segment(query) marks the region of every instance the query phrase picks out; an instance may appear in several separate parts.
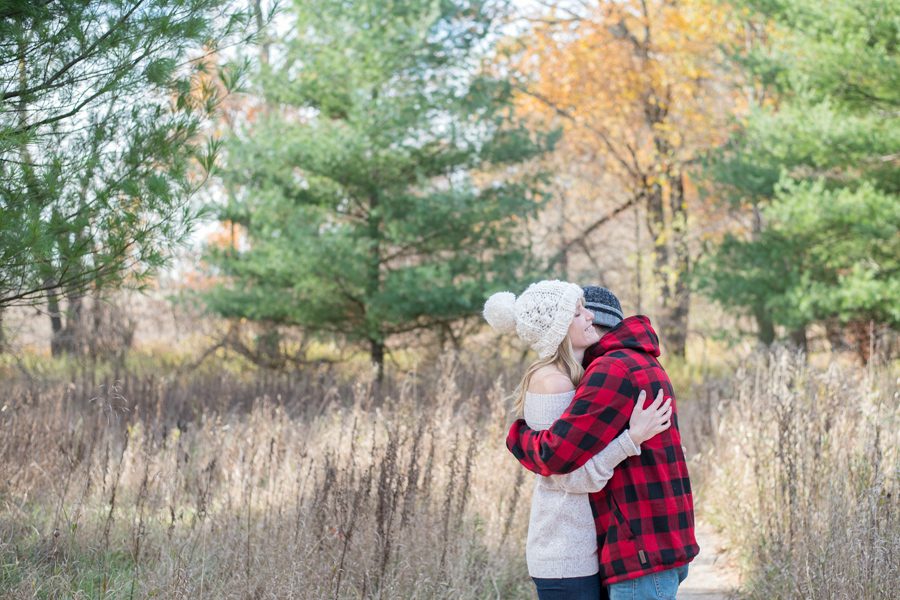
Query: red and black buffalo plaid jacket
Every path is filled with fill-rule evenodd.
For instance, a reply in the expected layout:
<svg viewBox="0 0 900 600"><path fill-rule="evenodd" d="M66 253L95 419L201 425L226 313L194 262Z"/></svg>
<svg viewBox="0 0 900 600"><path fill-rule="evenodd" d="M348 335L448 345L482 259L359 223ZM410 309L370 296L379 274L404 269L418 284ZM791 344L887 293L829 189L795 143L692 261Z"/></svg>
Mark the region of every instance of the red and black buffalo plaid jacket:
<svg viewBox="0 0 900 600"><path fill-rule="evenodd" d="M640 455L628 458L615 469L613 476L602 491L589 496L597 532L601 580L607 585L687 564L699 553L699 547L695 540L693 505L690 483L679 432L674 390L666 373L656 358L660 355L658 338L646 316L634 316L625 319L589 350L584 361L590 363L570 405L560 418L546 431L533 431L520 419L512 425L507 438L507 447L523 466L540 475L562 474L575 470L616 438L627 426L640 389L646 390L648 405L661 387L673 403L672 427L642 444Z"/></svg>

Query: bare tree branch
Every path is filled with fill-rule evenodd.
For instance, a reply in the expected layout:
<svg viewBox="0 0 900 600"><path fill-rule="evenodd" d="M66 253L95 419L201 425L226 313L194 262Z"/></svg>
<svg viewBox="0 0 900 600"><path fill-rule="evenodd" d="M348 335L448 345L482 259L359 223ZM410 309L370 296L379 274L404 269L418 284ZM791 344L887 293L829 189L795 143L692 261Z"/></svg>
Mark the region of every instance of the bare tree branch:
<svg viewBox="0 0 900 600"><path fill-rule="evenodd" d="M583 244L588 237L600 227L614 218L621 213L634 205L641 198L637 194L616 208L611 212L604 215L592 223L582 231L579 235L564 243L557 253L549 262L550 266L558 264L563 258L567 251L576 245Z"/></svg>
<svg viewBox="0 0 900 600"><path fill-rule="evenodd" d="M516 83L515 88L524 93L538 100L550 108L558 115L594 133L603 143L614 159L627 171L629 175L635 178L640 178L639 169L637 165L629 165L627 161L623 159L605 132L591 125L580 120L570 112L554 103L553 101L539 93L517 84Z"/></svg>

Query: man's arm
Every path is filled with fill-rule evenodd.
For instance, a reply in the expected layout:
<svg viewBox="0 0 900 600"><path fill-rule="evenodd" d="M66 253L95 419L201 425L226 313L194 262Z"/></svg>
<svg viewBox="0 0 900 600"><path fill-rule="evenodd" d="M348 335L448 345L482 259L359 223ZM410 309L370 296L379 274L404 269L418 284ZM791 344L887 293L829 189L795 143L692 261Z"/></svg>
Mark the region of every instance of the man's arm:
<svg viewBox="0 0 900 600"><path fill-rule="evenodd" d="M570 405L557 421L547 430L535 431L529 428L521 418L511 426L507 439L507 447L522 465L533 472L544 476L571 472L586 463L588 459L611 443L627 426L638 392L631 382L625 370L613 359L597 359L586 373Z"/></svg>
<svg viewBox="0 0 900 600"><path fill-rule="evenodd" d="M550 489L582 494L598 492L604 488L613 475L614 468L626 458L640 454L640 447L635 445L627 430L621 434L610 444L588 460L583 466L568 474L553 475L539 479L540 485Z"/></svg>

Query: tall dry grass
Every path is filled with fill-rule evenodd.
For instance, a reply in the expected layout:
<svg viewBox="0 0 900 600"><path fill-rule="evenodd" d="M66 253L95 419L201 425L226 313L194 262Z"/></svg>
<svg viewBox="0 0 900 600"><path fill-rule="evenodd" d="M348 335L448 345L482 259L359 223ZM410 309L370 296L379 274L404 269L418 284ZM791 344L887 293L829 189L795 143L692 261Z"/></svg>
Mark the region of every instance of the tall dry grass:
<svg viewBox="0 0 900 600"><path fill-rule="evenodd" d="M220 374L186 378L134 377L124 372L117 381L102 384L86 374L70 382L5 381L0 418L0 596L10 598L510 598L531 596L523 555L530 478L516 466L503 445L509 417L504 387L468 366L448 360L429 372L404 378L375 395L370 377L345 384L328 375L260 376L247 381Z"/></svg>
<svg viewBox="0 0 900 600"><path fill-rule="evenodd" d="M449 360L417 374L389 380L377 391L368 373L343 378L327 371L242 376L220 368L184 375L86 368L69 377L50 369L38 377L4 373L0 401L0 598L534 598L523 560L531 480L503 448L510 415L505 397L521 369L471 360L467 363ZM750 357L736 374L679 392L681 425L690 454L698 512L721 526L743 559L746 598L891 598L895 594L900 544L898 513L898 392L896 367L814 369L795 355L776 353Z"/></svg>
<svg viewBox="0 0 900 600"><path fill-rule="evenodd" d="M702 386L690 407L693 439L709 441L692 472L701 482L697 495L702 513L723 528L733 548L738 549L744 568L743 597L751 599L897 599L900 576L900 479L900 391L897 368L884 367L855 368L833 364L826 369L812 367L800 356L784 351L750 357L732 378Z"/></svg>

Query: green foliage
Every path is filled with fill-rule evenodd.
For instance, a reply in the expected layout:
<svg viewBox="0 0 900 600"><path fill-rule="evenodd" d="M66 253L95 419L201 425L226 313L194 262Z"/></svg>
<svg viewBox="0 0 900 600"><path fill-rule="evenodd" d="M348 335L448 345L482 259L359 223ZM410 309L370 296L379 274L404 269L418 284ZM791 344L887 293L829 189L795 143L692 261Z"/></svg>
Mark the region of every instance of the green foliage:
<svg viewBox="0 0 900 600"><path fill-rule="evenodd" d="M551 147L557 134L532 134L512 118L509 84L479 66L491 47L492 7L480 2L454 1L438 2L369 0L350 3L296 3L294 32L279 42L278 59L261 69L260 86L267 104L260 119L230 139L224 183L233 195L220 217L241 224L247 234L247 248L209 249L210 260L230 282L207 295L209 305L222 315L302 326L306 330L370 343L375 361L389 335L448 325L480 311L487 291L516 286L536 273L522 226L540 206L542 178L526 162Z"/></svg>
<svg viewBox="0 0 900 600"><path fill-rule="evenodd" d="M794 330L812 322L836 319L842 323L863 319L900 327L900 237L896 234L900 219L900 204L895 196L878 191L869 183L855 189L841 188L828 190L823 182L812 183L787 180L777 189L775 198L767 210L769 225L753 240L744 240L731 236L724 241L715 258L701 273L714 298L724 304L761 308L778 323Z"/></svg>
<svg viewBox="0 0 900 600"><path fill-rule="evenodd" d="M194 159L209 167L209 157L203 154L201 125L217 102L194 87L201 61L190 61L245 30L246 15L238 11L225 20L220 11L233 11L229 0L141 1L63 1L2 3L0 12L0 79L3 83L0 110L0 306L40 302L60 289L72 294L128 280L137 284L166 260L171 246L186 238L198 211L188 200L204 176Z"/></svg>
<svg viewBox="0 0 900 600"><path fill-rule="evenodd" d="M756 316L762 333L764 321L799 331L812 322L874 321L896 327L900 324L898 257L900 253L900 173L896 151L900 144L900 59L900 7L895 2L851 0L753 1L744 4L776 25L769 44L741 56L741 62L775 100L753 110L734 137L712 162L711 173L726 198L736 205L755 204L761 215L758 226L746 236L730 236L698 270L700 286L724 305L743 309Z"/></svg>

